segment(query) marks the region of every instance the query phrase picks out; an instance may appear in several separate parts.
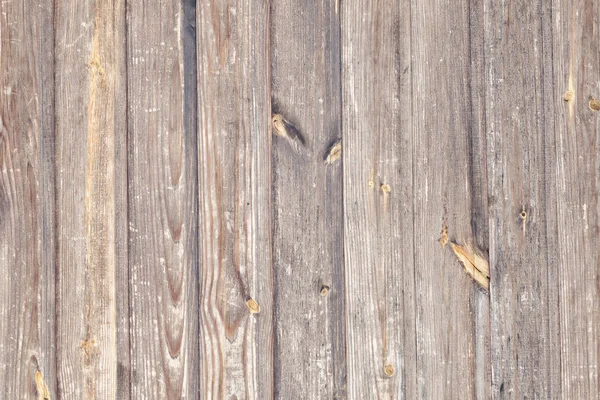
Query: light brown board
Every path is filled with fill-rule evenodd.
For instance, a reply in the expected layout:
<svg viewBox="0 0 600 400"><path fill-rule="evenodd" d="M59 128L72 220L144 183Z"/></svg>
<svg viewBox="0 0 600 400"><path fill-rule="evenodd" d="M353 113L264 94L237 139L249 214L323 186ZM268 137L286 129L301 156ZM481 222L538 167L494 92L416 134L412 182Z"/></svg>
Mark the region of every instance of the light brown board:
<svg viewBox="0 0 600 400"><path fill-rule="evenodd" d="M488 334L488 293L480 288L465 272L448 244L441 244L442 226L446 227L449 241L477 251L487 259L486 227L487 219L486 184L483 173L486 148L481 144L485 137L475 91L479 88L472 85L471 76L480 73L471 63L471 37L481 33L480 21L474 20L471 26L471 15L482 11L481 4L464 2L456 3L434 0L413 2L412 15L412 92L407 94L413 101L412 113L414 169L411 191L414 199L414 213L416 324L418 397L442 399L489 398L489 370L486 366Z"/></svg>
<svg viewBox="0 0 600 400"><path fill-rule="evenodd" d="M487 159L488 169L491 289L491 345L492 393L494 398L561 398L561 351L559 333L559 268L557 256L557 196L554 179L557 169L557 151L554 127L554 113L559 111L553 98L552 53L552 11L550 1L485 2L485 27Z"/></svg>
<svg viewBox="0 0 600 400"><path fill-rule="evenodd" d="M598 193L600 188L599 125L599 113L590 109L590 99L600 99L600 35L600 7L596 1L553 1L552 17L553 35L553 88L554 120L556 148L549 156L557 159L555 180L550 183L556 186L557 218L554 230L556 237L558 277L552 287L559 291L561 350L561 390L553 397L597 399L600 395L599 373L600 341L600 303L598 236L599 210ZM571 91L572 99L565 101L566 94Z"/></svg>
<svg viewBox="0 0 600 400"><path fill-rule="evenodd" d="M411 6L410 1L387 1L346 2L342 4L342 80L343 100L342 127L343 137L345 248L348 398L417 398L416 314L414 246L420 245L413 242L413 161L415 153L413 133L411 82ZM386 375L383 370L388 364L396 370L393 376Z"/></svg>
<svg viewBox="0 0 600 400"><path fill-rule="evenodd" d="M271 267L271 233L270 202L271 158L269 78L269 16L268 1L211 1L198 2L197 18L198 36L198 154L200 267L199 286L200 351L199 396L204 399L267 399L273 397L273 273ZM252 315L245 302L252 299L257 303L261 311Z"/></svg>
<svg viewBox="0 0 600 400"><path fill-rule="evenodd" d="M53 75L52 52L43 50L52 47L52 2L46 1L4 2L0 3L0 269L0 398L26 398L35 396L34 375L37 367L44 372L50 390L55 391L55 353L54 348L55 332L53 212Z"/></svg>
<svg viewBox="0 0 600 400"><path fill-rule="evenodd" d="M124 262L123 248L116 243L117 238L122 238L123 224L118 220L126 206L122 188L126 175L123 159L125 124L125 109L116 100L125 98L125 71L123 62L125 54L125 10L123 1L85 2L63 2L55 4L56 132L55 155L56 159L57 299L57 397L62 398L115 398L118 388L117 364L127 354L118 354L117 339L117 292L127 291L125 282L116 283L117 262Z"/></svg>
<svg viewBox="0 0 600 400"><path fill-rule="evenodd" d="M297 128L305 144L293 144L278 135L273 137L272 155L273 187L272 208L274 292L275 394L276 398L327 399L346 397L346 375L344 309L342 187L342 159L326 164L327 151L337 139L341 139L340 56L339 5L336 1L315 1L273 0L271 4L271 89L273 113L279 113ZM320 295L323 284L331 287L326 295Z"/></svg>
<svg viewBox="0 0 600 400"><path fill-rule="evenodd" d="M128 2L128 161L129 253L131 371L131 398L194 398L199 391L198 368L198 309L197 176L195 48L191 31L195 22L193 7L187 2L134 0Z"/></svg>

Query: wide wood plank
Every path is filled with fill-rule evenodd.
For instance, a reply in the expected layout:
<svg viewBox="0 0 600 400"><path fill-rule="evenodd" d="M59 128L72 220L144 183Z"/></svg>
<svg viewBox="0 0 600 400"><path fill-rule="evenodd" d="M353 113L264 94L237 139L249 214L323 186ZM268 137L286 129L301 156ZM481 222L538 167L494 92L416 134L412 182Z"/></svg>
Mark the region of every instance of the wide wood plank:
<svg viewBox="0 0 600 400"><path fill-rule="evenodd" d="M342 42L343 136L345 248L348 391L348 398L417 398L417 374L414 246L422 244L413 242L413 161L415 153L411 112L414 98L411 91L411 1L376 0L365 2L346 2L342 4ZM438 229L441 221L435 221Z"/></svg>
<svg viewBox="0 0 600 400"><path fill-rule="evenodd" d="M417 333L418 397L443 399L489 398L489 370L487 366L488 319L489 311L488 292L481 289L465 271L448 244L452 242L487 259L487 207L485 173L485 128L482 124L481 106L474 91L481 88L472 85L472 73L477 80L482 71L476 64L473 68L471 41L483 39L482 21L477 19L483 4L477 1L456 3L436 0L412 2L412 76L414 151L414 175L412 187L414 197L415 285L417 314L416 329Z"/></svg>
<svg viewBox="0 0 600 400"><path fill-rule="evenodd" d="M53 194L54 149L53 96L53 40L52 21L53 5L51 1L2 1L0 5L0 269L0 396L7 399L28 399L37 396L33 377L37 369L41 371L51 393L55 392L55 308Z"/></svg>
<svg viewBox="0 0 600 400"><path fill-rule="evenodd" d="M210 0L198 2L197 20L198 32L199 125L198 132L200 251L200 375L200 399L268 399L273 397L273 275L271 263L271 219L270 214L271 156L268 46L269 42L269 2L261 1Z"/></svg>
<svg viewBox="0 0 600 400"><path fill-rule="evenodd" d="M491 301L491 338L492 393L494 398L560 398L560 378L561 352L559 336L559 267L557 257L557 226L556 191L554 184L557 151L554 130L554 113L552 63L552 17L551 2L538 0L500 1L485 0L485 53L487 82L486 108L490 237Z"/></svg>
<svg viewBox="0 0 600 400"><path fill-rule="evenodd" d="M552 156L556 157L556 181L557 217L556 224L558 261L558 285L560 289L561 389L555 396L567 399L597 399L600 395L599 369L600 345L600 305L598 232L600 205L597 198L600 187L600 138L598 106L594 106L593 100L600 100L600 34L600 7L598 2L555 0L552 9L554 91L553 96L556 149Z"/></svg>
<svg viewBox="0 0 600 400"><path fill-rule="evenodd" d="M297 143L276 135L273 140L273 265L276 290L274 303L275 377L275 394L277 398L326 399L346 397L346 380L343 240L342 159L326 161L329 150L341 136L340 49L340 24L338 0L321 0L315 1L271 0L271 89L274 114L278 113L297 129L301 139Z"/></svg>
<svg viewBox="0 0 600 400"><path fill-rule="evenodd" d="M115 242L123 237L124 224L116 219L121 217L126 206L122 188L127 175L123 159L125 127L125 109L121 103L125 97L124 41L125 10L123 1L65 1L56 3L55 25L56 29L56 148L57 296L57 396L61 398L115 398L119 384L117 369L118 363L127 358L127 354L118 353L117 338L117 293L128 293L125 282L117 282L117 263L124 263L123 248Z"/></svg>
<svg viewBox="0 0 600 400"><path fill-rule="evenodd" d="M194 398L198 392L198 262L196 102L195 10L193 2L133 0L128 2L128 145L129 255L131 366L131 398Z"/></svg>

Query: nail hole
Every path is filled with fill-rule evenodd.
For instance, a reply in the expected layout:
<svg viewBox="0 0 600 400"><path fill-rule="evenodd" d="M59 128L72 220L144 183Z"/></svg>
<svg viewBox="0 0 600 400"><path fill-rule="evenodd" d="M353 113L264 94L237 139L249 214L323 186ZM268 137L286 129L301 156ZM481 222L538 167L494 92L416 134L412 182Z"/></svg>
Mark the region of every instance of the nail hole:
<svg viewBox="0 0 600 400"><path fill-rule="evenodd" d="M526 219L527 215L528 214L524 211L523 210L520 214L520 216L522 219Z"/></svg>

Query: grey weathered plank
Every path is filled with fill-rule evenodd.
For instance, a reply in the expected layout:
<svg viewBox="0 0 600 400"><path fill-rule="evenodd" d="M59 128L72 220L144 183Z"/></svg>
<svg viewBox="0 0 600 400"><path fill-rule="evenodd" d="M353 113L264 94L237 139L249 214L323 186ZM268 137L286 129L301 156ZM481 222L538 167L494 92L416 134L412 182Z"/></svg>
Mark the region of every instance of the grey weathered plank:
<svg viewBox="0 0 600 400"><path fill-rule="evenodd" d="M553 96L556 149L550 156L556 158L556 181L550 183L556 186L557 216L556 224L557 248L558 286L560 299L561 371L561 392L553 393L555 397L597 399L600 394L598 370L599 366L600 330L600 302L598 237L599 211L598 193L600 186L599 114L591 109L589 103L591 99L600 99L600 35L600 7L597 2L554 0L552 10L553 58L554 85Z"/></svg>
<svg viewBox="0 0 600 400"><path fill-rule="evenodd" d="M194 9L192 2L132 0L128 2L128 155L129 255L131 366L131 398L194 398L198 392L198 308L197 175L196 112Z"/></svg>
<svg viewBox="0 0 600 400"><path fill-rule="evenodd" d="M200 397L208 399L267 399L273 397L273 327L272 322L273 274L271 264L271 218L270 214L271 156L269 78L269 10L267 1L210 1L199 2L197 16L198 38L198 61L199 119L198 135L200 250ZM259 314L251 314L245 302L253 298L261 308Z"/></svg>
<svg viewBox="0 0 600 400"><path fill-rule="evenodd" d="M443 225L447 228L448 240L466 248L476 249L483 257L487 256L487 208L485 171L485 128L482 123L482 105L476 91L482 84L472 86L472 74L479 80L482 73L481 65L472 65L471 56L483 47L471 49L471 40L483 40L482 21L476 19L483 10L481 2L452 2L429 0L412 2L412 81L414 149L414 177L411 185L414 195L415 286L417 315L416 329L417 333L418 397L444 399L486 398L490 396L487 356L489 303L487 292L481 290L463 270L451 249L439 242Z"/></svg>
<svg viewBox="0 0 600 400"><path fill-rule="evenodd" d="M422 244L413 242L413 160L416 155L411 112L414 98L411 87L411 7L410 1L380 1L342 3L342 43L343 133L345 248L348 391L348 398L417 398L416 313L414 247ZM384 374L386 365L395 368L394 376ZM435 223L436 234L442 224L438 217Z"/></svg>
<svg viewBox="0 0 600 400"><path fill-rule="evenodd" d="M55 365L54 339L55 335L54 310L54 295L53 196L46 196L53 193L53 101L52 2L48 1L5 1L0 4L0 269L0 398L27 399L35 397L34 375L37 367L41 370L50 389L54 391Z"/></svg>
<svg viewBox="0 0 600 400"><path fill-rule="evenodd" d="M125 282L116 282L117 263L123 261L123 250L115 241L122 237L124 225L118 220L126 206L122 188L127 175L122 156L117 157L117 152L123 153L125 126L125 108L117 100L124 100L125 82L124 58L125 10L123 1L65 1L56 3L55 28L56 95L55 99L56 125L55 155L56 159L57 299L57 396L61 398L115 398L118 388L117 364L127 355L117 353L117 291L127 290Z"/></svg>
<svg viewBox="0 0 600 400"><path fill-rule="evenodd" d="M557 258L557 194L554 185L557 152L553 114L556 107L553 94L552 57L552 18L551 1L486 1L485 36L486 84L486 124L487 128L489 211L490 230L492 395L496 398L560 398L561 380L560 376L561 354L559 335L559 266Z"/></svg>
<svg viewBox="0 0 600 400"><path fill-rule="evenodd" d="M328 165L325 161L328 150L336 140L341 138L340 53L340 21L338 0L312 1L276 0L271 2L271 89L274 113L279 113L296 127L305 144L293 144L281 137L273 137L273 222L273 264L275 288L274 311L275 371L275 394L277 398L330 399L346 396L346 380L343 239L342 164L340 158ZM329 290L323 297L320 293L323 285L329 286Z"/></svg>

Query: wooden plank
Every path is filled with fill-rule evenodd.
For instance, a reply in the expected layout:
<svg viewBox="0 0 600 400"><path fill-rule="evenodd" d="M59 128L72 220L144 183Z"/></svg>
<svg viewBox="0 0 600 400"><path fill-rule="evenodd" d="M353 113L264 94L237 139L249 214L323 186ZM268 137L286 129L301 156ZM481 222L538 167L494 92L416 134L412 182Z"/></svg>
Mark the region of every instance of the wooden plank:
<svg viewBox="0 0 600 400"><path fill-rule="evenodd" d="M331 399L346 396L346 381L343 238L342 167L341 159L325 163L329 148L341 137L340 48L340 28L339 5L337 1L309 1L279 0L271 2L271 67L273 112L278 113L296 127L304 143L295 145L280 136L273 139L273 263L276 292L274 301L275 335L275 394L277 398ZM321 291L324 284L327 293Z"/></svg>
<svg viewBox="0 0 600 400"><path fill-rule="evenodd" d="M5 1L0 4L0 264L3 272L0 276L0 383L1 398L34 398L35 392L34 375L38 367L45 376L49 390L54 391L55 370L54 271L53 212L54 208L53 109L53 39L52 22L53 4L49 1L36 2L32 1L15 2Z"/></svg>
<svg viewBox="0 0 600 400"><path fill-rule="evenodd" d="M268 1L200 1L197 14L198 38L199 113L198 158L199 167L200 247L200 397L208 399L273 399L273 335L272 315L273 281L271 261L271 220L270 213L271 155L268 46L269 42L269 16ZM246 302L252 299L257 303L260 313L252 314Z"/></svg>
<svg viewBox="0 0 600 400"><path fill-rule="evenodd" d="M600 385L598 376L600 339L599 275L598 230L600 205L598 201L598 192L600 188L599 126L598 113L590 108L590 100L600 98L600 55L598 51L600 45L599 26L600 7L597 2L556 0L553 4L552 14L554 90L553 94L556 149L550 156L556 157L556 187L557 210L556 231L558 282L560 302L561 370L561 391L555 397L597 399L600 395Z"/></svg>
<svg viewBox="0 0 600 400"><path fill-rule="evenodd" d="M342 38L343 138L346 299L348 390L348 398L417 398L416 315L415 302L414 247L421 244L413 242L413 161L415 152L411 111L413 100L411 85L411 5L409 1L378 0L365 2L345 2L342 8ZM441 221L437 220L435 225L438 232Z"/></svg>
<svg viewBox="0 0 600 400"><path fill-rule="evenodd" d="M194 13L193 2L133 0L128 2L128 133L129 235L131 371L131 398L194 398L198 392L198 265L196 104Z"/></svg>
<svg viewBox="0 0 600 400"><path fill-rule="evenodd" d="M560 375L561 355L559 335L559 278L557 254L557 216L554 180L557 150L554 132L554 113L552 63L552 2L519 0L515 1L485 1L485 20L487 77L486 118L488 137L488 176L490 233L492 394L494 398L560 398Z"/></svg>
<svg viewBox="0 0 600 400"><path fill-rule="evenodd" d="M415 285L417 310L418 398L475 398L476 394L484 398L489 397L489 376L486 372L489 304L488 297L462 268L450 247L440 242L443 229L447 230L448 240L466 249L476 250L483 258L487 258L486 228L487 224L486 182L481 159L485 160L485 130L482 126L481 104L471 80L472 74L479 80L482 66L472 66L472 54L471 41L482 38L481 21L475 19L482 10L480 2L454 3L435 0L413 2L412 37L413 70L412 87L413 94L414 170L413 188L414 194Z"/></svg>
<svg viewBox="0 0 600 400"><path fill-rule="evenodd" d="M125 10L123 1L90 1L57 1L55 18L56 40L56 95L55 99L56 121L56 176L57 282L57 398L115 398L118 388L117 366L127 355L117 353L123 346L117 346L117 292L126 289L123 282L116 283L116 264L123 261L123 249L116 244L117 238L123 238L122 223L116 219L122 215L126 205L121 188L126 176L122 155L125 130L125 108L118 101L124 100L125 80L123 59L125 50L124 44Z"/></svg>

